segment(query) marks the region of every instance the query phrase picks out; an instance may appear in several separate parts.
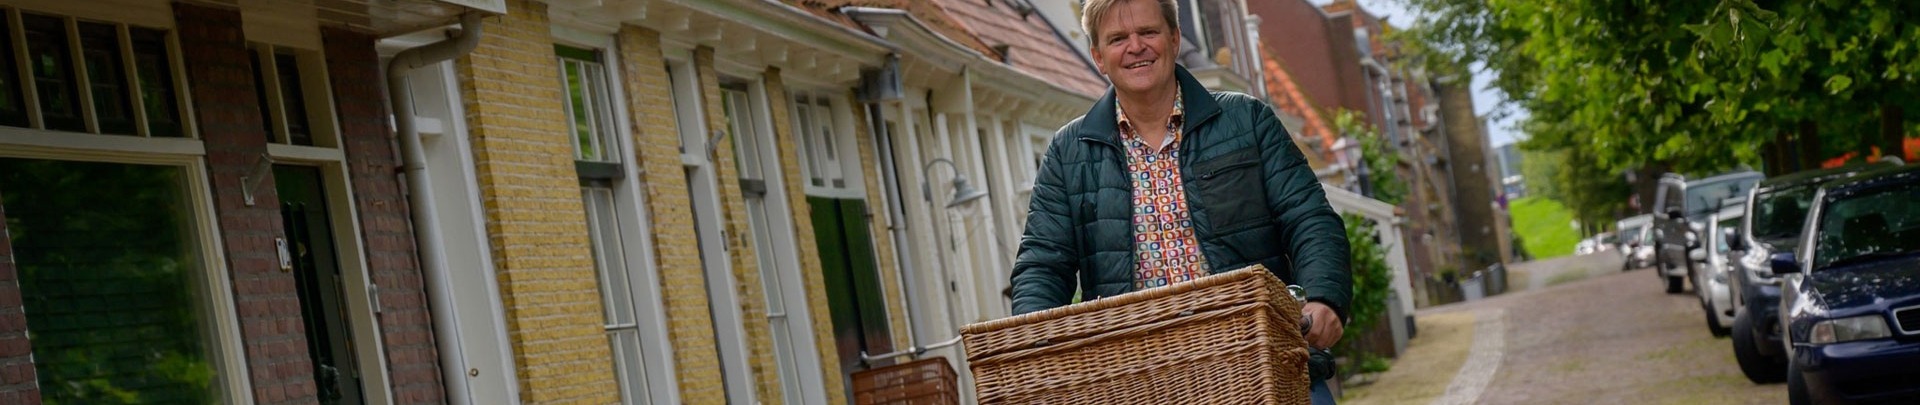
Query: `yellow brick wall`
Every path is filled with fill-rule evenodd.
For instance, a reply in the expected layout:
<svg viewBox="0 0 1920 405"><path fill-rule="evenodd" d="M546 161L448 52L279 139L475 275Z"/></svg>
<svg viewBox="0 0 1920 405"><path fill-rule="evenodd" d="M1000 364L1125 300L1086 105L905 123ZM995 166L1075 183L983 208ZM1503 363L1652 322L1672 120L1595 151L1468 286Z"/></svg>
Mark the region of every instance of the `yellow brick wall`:
<svg viewBox="0 0 1920 405"><path fill-rule="evenodd" d="M757 395L762 404L781 404L782 397L776 357L766 316L766 303L757 255L752 246L752 235L744 195L738 186L740 178L735 161L732 133L712 147L711 161L719 187L726 241L730 255L732 270L748 353L748 357ZM709 130L728 128L718 77L714 69L713 48L702 46L693 51Z"/></svg>
<svg viewBox="0 0 1920 405"><path fill-rule="evenodd" d="M545 4L524 0L507 0L508 14L490 18L478 49L460 59L457 64L486 222L524 402L538 404L561 403L605 404L619 401L619 390L612 368L583 206L572 161L573 150L562 109L558 69L553 50Z"/></svg>
<svg viewBox="0 0 1920 405"><path fill-rule="evenodd" d="M848 396L840 379L841 371L825 283L816 234L811 219L811 206L807 202L803 184L807 179L802 178L801 162L796 139L791 127L791 99L778 68L769 68L764 74L781 171L795 224L795 238L799 249L801 278L806 289L807 309L811 315L813 333L817 344L815 349L821 360L821 370L829 402L835 404L848 403Z"/></svg>
<svg viewBox="0 0 1920 405"><path fill-rule="evenodd" d="M726 402L721 366L716 358L717 348L692 210L692 203L679 152L680 142L669 73L663 55L658 31L623 24L617 38L627 107L631 121L637 163L641 166L640 179L645 186L646 201L664 304L669 326L668 337L674 349L673 362L682 402L690 404L713 404Z"/></svg>
<svg viewBox="0 0 1920 405"><path fill-rule="evenodd" d="M855 125L859 160L865 183L869 212L873 213L870 221L875 250L877 254L879 271L884 288L889 321L896 350L903 350L913 343L924 344L931 342L911 342L911 329L906 316L908 309L901 289L902 283L890 229L891 218L890 211L881 197L883 180L878 164L875 136L869 129L870 116L867 109L857 102L857 98L850 92L846 97L846 105L855 106L854 117L860 121Z"/></svg>

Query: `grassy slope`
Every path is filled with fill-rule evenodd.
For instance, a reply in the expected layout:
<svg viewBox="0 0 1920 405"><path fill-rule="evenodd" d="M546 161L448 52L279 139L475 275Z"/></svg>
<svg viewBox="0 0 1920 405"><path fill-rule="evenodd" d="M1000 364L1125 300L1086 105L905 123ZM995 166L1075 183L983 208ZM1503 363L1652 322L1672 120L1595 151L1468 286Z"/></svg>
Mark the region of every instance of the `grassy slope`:
<svg viewBox="0 0 1920 405"><path fill-rule="evenodd" d="M1528 253L1536 260L1552 258L1571 254L1580 237L1578 232L1571 224L1573 215L1560 202L1540 197L1528 197L1513 201L1511 205L1511 215L1514 229Z"/></svg>

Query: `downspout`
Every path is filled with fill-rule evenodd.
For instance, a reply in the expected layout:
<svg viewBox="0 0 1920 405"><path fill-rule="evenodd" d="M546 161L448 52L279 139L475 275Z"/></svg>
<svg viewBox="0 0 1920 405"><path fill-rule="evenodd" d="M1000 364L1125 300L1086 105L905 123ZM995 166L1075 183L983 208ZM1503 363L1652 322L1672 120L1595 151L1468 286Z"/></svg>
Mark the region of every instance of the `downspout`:
<svg viewBox="0 0 1920 405"><path fill-rule="evenodd" d="M412 226L426 288L439 365L448 403L454 405L472 404L468 380L470 372L464 358L457 322L458 318L452 295L453 291L433 196L426 186L432 182L426 168L426 156L415 120L414 102L406 74L411 70L440 63L464 55L477 47L482 31L482 13L468 12L461 17L460 31L455 37L402 51L388 63L387 72L389 104L394 115L394 124L402 155Z"/></svg>
<svg viewBox="0 0 1920 405"><path fill-rule="evenodd" d="M913 348L921 342L919 329L912 319L914 314L918 313L915 298L910 289L917 282L911 261L907 260L909 253L903 241L908 240L906 219L903 209L903 194L899 191L897 167L892 156L893 147L891 134L883 124L882 107L880 102L868 102L866 107L869 119L867 124L876 138L876 155L880 161L884 193L888 196L887 207L889 218L889 230L894 242L892 244L900 277L899 281L903 300L907 306L905 319L908 325L908 347Z"/></svg>

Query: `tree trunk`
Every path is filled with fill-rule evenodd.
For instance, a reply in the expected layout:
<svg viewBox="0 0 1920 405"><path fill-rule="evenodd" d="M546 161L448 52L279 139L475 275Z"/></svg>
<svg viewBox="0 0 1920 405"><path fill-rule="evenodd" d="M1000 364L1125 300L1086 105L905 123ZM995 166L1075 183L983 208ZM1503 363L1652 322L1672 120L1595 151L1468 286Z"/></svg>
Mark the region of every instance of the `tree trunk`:
<svg viewBox="0 0 1920 405"><path fill-rule="evenodd" d="M1795 171L1815 168L1819 168L1824 158L1824 152L1818 136L1818 126L1813 120L1801 120L1795 151L1799 156L1799 164Z"/></svg>

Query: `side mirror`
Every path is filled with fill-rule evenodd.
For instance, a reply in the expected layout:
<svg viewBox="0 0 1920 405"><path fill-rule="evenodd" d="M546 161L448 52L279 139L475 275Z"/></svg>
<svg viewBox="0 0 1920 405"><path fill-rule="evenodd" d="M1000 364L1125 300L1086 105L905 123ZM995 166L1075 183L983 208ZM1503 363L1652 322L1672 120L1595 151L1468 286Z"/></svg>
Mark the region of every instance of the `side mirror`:
<svg viewBox="0 0 1920 405"><path fill-rule="evenodd" d="M1748 247L1744 245L1744 240L1740 236L1736 229L1732 228L1728 228L1723 230L1725 240L1729 250L1740 251L1748 250Z"/></svg>
<svg viewBox="0 0 1920 405"><path fill-rule="evenodd" d="M1705 261L1707 258L1706 254L1705 249L1699 248L1692 248L1688 254L1688 258L1693 261Z"/></svg>
<svg viewBox="0 0 1920 405"><path fill-rule="evenodd" d="M1776 253L1770 256L1769 261L1771 269L1775 275L1791 274L1800 272L1800 268L1794 254L1790 252L1784 252L1782 253Z"/></svg>

